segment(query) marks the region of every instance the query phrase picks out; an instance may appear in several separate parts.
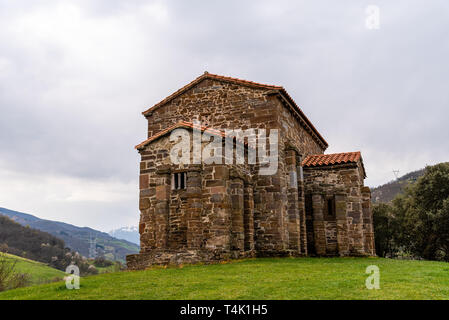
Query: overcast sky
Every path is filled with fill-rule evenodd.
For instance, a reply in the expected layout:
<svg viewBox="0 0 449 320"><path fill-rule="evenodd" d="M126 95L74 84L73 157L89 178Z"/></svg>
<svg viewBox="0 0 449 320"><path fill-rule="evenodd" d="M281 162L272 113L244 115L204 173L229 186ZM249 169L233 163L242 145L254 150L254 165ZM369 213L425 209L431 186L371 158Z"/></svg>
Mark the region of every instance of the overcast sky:
<svg viewBox="0 0 449 320"><path fill-rule="evenodd" d="M271 1L119 1L115 0L37 1L0 1L0 207L31 213L40 217L108 231L112 228L138 224L138 154L132 147L146 138L146 122L141 112L206 71L259 82L284 86L329 143L328 153L361 150L368 176L366 185L377 186L393 179L393 168L402 174L449 159L449 62L449 1ZM377 5L380 10L380 28L372 31L366 27L367 5Z"/></svg>

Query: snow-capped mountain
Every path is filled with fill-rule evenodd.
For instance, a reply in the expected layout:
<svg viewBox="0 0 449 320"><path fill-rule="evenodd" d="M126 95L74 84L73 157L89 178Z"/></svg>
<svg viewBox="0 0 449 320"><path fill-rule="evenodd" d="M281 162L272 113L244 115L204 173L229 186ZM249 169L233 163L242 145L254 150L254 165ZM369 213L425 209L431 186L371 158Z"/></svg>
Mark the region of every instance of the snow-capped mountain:
<svg viewBox="0 0 449 320"><path fill-rule="evenodd" d="M111 230L108 234L112 236L119 239L123 239L136 244L140 246L140 235L138 229L138 227L134 226L128 226L117 229Z"/></svg>

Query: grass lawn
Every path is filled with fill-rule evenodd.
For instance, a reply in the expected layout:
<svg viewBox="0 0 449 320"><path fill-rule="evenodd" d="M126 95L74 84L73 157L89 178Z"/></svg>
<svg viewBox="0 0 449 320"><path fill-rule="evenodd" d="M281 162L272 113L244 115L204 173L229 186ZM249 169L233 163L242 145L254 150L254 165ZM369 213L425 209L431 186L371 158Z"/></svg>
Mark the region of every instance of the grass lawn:
<svg viewBox="0 0 449 320"><path fill-rule="evenodd" d="M116 270L116 266L114 265L106 267L96 267L96 268L100 274L104 273L108 273L115 272Z"/></svg>
<svg viewBox="0 0 449 320"><path fill-rule="evenodd" d="M104 274L82 278L80 290L67 290L62 282L18 289L0 293L0 299L449 299L449 264L441 262L393 260L378 258L265 258L231 262L226 264L185 266L181 268L157 268L144 271L132 271ZM368 276L364 271L368 265L377 265L380 269L380 290L367 290L364 282Z"/></svg>
<svg viewBox="0 0 449 320"><path fill-rule="evenodd" d="M38 284L47 283L57 278L59 278L61 281L66 274L61 271L48 266L46 264L38 262L24 258L9 254L0 253L4 258L5 255L8 260L16 260L16 270L21 273L26 273L30 275L30 279L32 284Z"/></svg>

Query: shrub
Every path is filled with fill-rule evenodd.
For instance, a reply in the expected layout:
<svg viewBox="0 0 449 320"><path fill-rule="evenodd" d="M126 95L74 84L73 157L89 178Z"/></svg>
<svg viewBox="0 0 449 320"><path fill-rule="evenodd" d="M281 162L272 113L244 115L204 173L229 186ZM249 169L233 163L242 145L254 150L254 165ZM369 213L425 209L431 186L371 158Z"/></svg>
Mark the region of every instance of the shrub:
<svg viewBox="0 0 449 320"><path fill-rule="evenodd" d="M104 256L96 257L93 264L97 267L108 267L113 265L114 263L114 262L107 260L106 260Z"/></svg>
<svg viewBox="0 0 449 320"><path fill-rule="evenodd" d="M16 260L8 258L4 255L0 255L0 292L8 290L26 286L30 283L30 279L29 275L20 273L16 271Z"/></svg>
<svg viewBox="0 0 449 320"><path fill-rule="evenodd" d="M90 265L87 270L87 274L91 275L95 275L98 274L98 270L97 269L94 265Z"/></svg>

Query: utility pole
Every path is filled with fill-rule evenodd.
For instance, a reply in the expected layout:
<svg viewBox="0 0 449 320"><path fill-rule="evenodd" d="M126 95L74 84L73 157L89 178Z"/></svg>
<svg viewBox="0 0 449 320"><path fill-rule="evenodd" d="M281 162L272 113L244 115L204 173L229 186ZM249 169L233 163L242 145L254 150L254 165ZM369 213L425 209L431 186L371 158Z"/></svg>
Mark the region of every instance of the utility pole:
<svg viewBox="0 0 449 320"><path fill-rule="evenodd" d="M396 177L396 181L399 177L399 174L400 170L393 170L395 169L392 170L394 175Z"/></svg>
<svg viewBox="0 0 449 320"><path fill-rule="evenodd" d="M95 240L92 236L92 234L90 234L89 241L90 246L89 247L89 258L94 259L96 258L96 237Z"/></svg>

